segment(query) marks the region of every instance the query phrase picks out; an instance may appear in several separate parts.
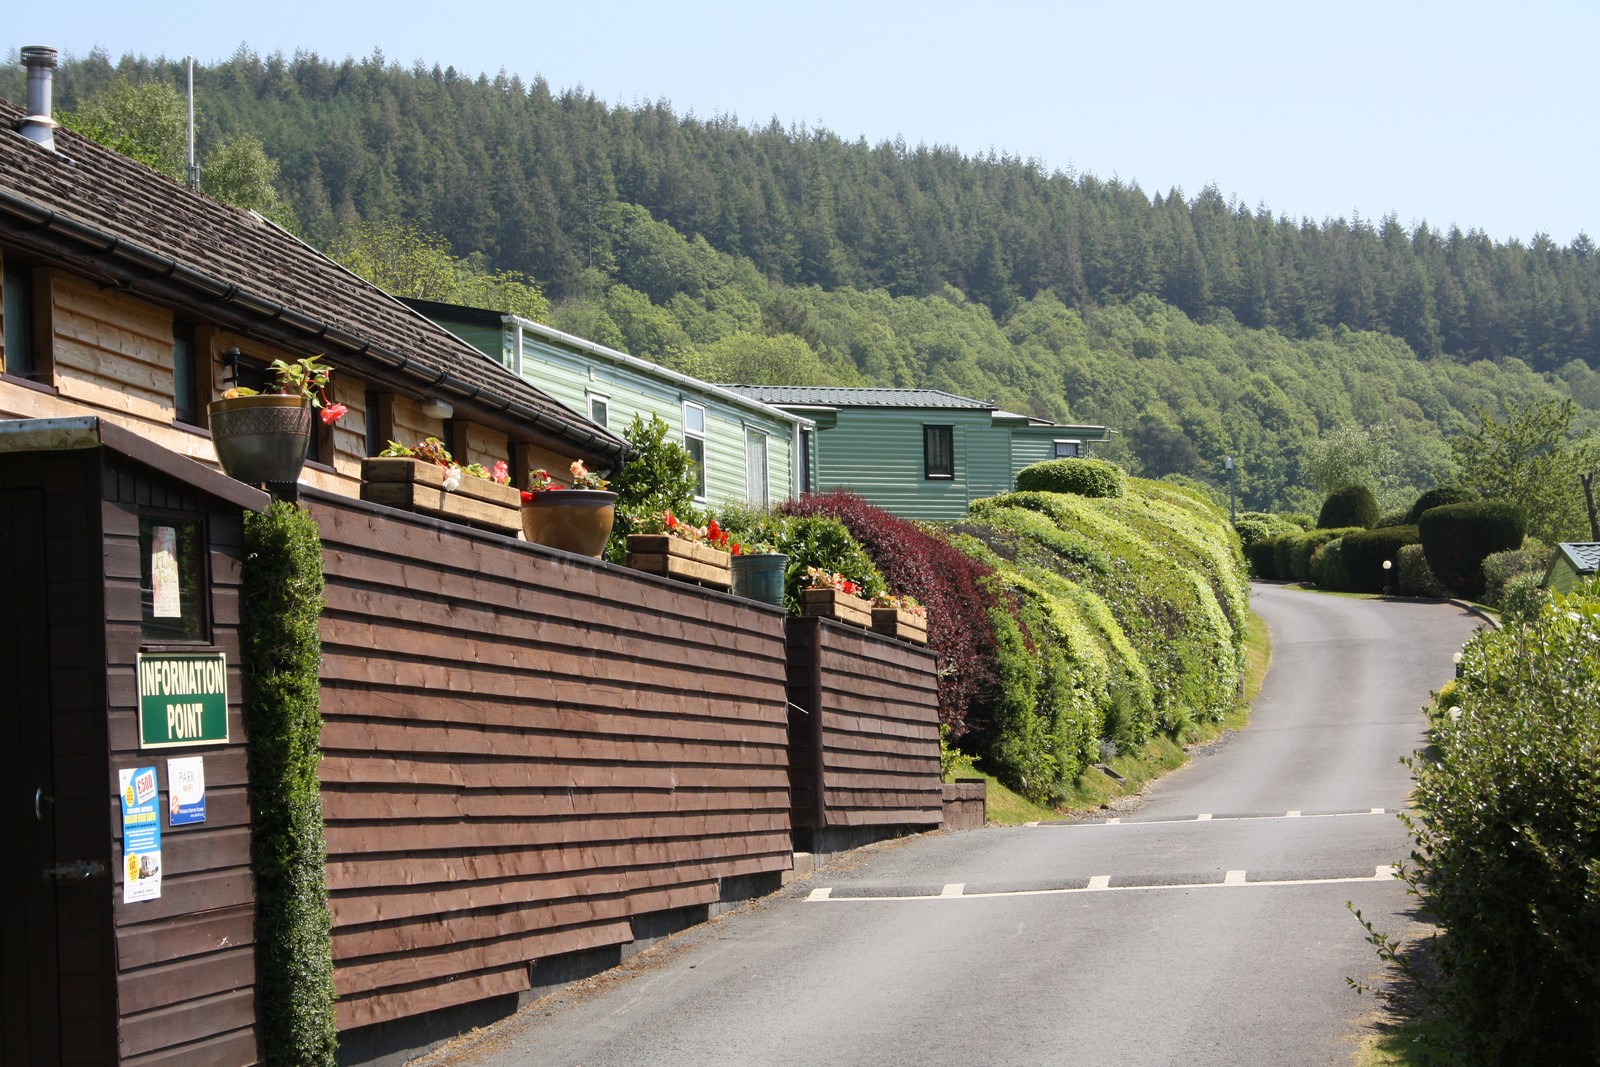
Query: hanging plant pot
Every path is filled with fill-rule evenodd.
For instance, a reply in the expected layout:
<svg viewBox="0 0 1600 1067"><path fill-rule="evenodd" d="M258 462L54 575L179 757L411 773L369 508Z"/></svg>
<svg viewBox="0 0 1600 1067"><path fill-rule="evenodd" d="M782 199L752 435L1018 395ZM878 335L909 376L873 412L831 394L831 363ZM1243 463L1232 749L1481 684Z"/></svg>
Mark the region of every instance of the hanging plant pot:
<svg viewBox="0 0 1600 1067"><path fill-rule="evenodd" d="M599 558L603 552L614 522L617 493L599 490L563 489L535 492L522 506L521 513L523 534L528 541L574 553Z"/></svg>
<svg viewBox="0 0 1600 1067"><path fill-rule="evenodd" d="M310 400L296 395L263 394L222 399L209 403L208 414L214 448L224 471L232 478L250 484L296 482L306 459L312 426Z"/></svg>

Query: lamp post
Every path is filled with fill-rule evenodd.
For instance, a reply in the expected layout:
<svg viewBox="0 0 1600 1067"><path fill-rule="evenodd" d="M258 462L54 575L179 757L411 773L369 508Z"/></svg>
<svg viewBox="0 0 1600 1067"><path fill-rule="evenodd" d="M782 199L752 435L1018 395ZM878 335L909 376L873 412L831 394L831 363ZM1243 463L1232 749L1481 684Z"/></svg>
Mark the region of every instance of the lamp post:
<svg viewBox="0 0 1600 1067"><path fill-rule="evenodd" d="M1230 491L1230 523L1236 523L1236 467L1232 456L1224 456L1224 468L1229 473Z"/></svg>
<svg viewBox="0 0 1600 1067"><path fill-rule="evenodd" d="M1385 559L1382 564L1384 572L1384 583L1383 596L1391 596L1393 593L1392 576L1393 577L1392 561Z"/></svg>

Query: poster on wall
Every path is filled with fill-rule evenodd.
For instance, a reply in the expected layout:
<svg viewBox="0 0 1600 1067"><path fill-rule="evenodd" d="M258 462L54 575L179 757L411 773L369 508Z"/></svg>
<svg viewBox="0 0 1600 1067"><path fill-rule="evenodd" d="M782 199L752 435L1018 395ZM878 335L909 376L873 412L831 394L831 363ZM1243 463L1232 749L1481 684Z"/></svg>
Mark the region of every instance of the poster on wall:
<svg viewBox="0 0 1600 1067"><path fill-rule="evenodd" d="M179 568L177 554L177 530L172 526L154 526L151 531L151 555L150 564L152 599L152 612L155 618L178 618L182 616Z"/></svg>
<svg viewBox="0 0 1600 1067"><path fill-rule="evenodd" d="M157 899L161 896L161 833L159 788L156 767L118 770L121 794L124 879L123 902L128 903Z"/></svg>
<svg viewBox="0 0 1600 1067"><path fill-rule="evenodd" d="M204 765L203 757L185 757L168 759L169 795L169 826L179 826L205 822L206 808Z"/></svg>

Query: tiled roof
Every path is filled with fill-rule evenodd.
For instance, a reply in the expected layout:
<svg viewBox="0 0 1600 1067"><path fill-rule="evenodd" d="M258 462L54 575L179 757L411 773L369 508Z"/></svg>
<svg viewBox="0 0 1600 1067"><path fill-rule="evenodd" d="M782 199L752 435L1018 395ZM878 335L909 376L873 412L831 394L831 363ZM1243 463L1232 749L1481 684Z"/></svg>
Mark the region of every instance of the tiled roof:
<svg viewBox="0 0 1600 1067"><path fill-rule="evenodd" d="M0 99L0 234L9 242L168 306L184 307L234 331L327 351L329 363L403 392L449 400L469 418L475 415L565 443L582 454L614 458L627 447L622 441L277 226L190 189L145 166L63 129L56 129L54 154L15 132L23 109Z"/></svg>
<svg viewBox="0 0 1600 1067"><path fill-rule="evenodd" d="M1560 543L1559 548L1579 574L1600 571L1600 543Z"/></svg>
<svg viewBox="0 0 1600 1067"><path fill-rule="evenodd" d="M730 384L722 387L768 404L840 407L877 407L993 410L996 406L991 402L965 397L938 390L902 388L760 386Z"/></svg>

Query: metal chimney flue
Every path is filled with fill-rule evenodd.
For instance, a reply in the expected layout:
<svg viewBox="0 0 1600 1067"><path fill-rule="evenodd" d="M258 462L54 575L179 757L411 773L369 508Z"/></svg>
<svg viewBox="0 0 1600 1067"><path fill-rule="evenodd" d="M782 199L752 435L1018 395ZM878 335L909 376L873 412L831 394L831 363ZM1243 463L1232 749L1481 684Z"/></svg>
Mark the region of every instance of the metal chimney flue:
<svg viewBox="0 0 1600 1067"><path fill-rule="evenodd" d="M51 151L55 150L53 131L56 125L52 117L52 73L57 64L57 50L47 46L27 46L21 49L22 61L27 71L26 113L19 128L22 135Z"/></svg>

